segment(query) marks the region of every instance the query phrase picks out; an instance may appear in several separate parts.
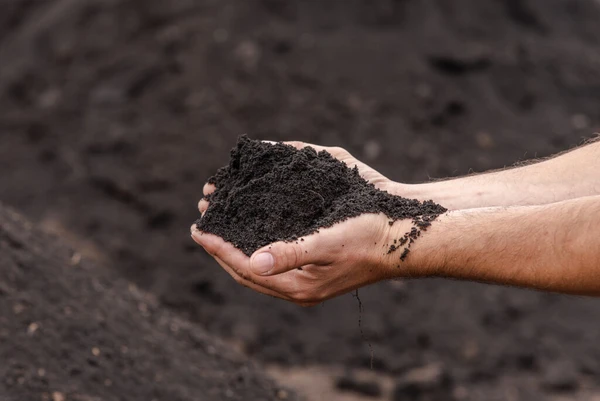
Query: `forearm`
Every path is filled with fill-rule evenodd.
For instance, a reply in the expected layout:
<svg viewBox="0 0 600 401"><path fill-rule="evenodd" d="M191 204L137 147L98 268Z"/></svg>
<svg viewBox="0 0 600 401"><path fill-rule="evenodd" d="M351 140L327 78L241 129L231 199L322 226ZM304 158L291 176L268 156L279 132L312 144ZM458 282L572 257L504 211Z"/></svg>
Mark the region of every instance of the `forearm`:
<svg viewBox="0 0 600 401"><path fill-rule="evenodd" d="M592 196L547 205L503 208L476 209L450 212L440 217L420 239L414 243L408 262L412 271L422 271L428 274L461 279L527 287L566 293L600 295L600 196Z"/></svg>
<svg viewBox="0 0 600 401"><path fill-rule="evenodd" d="M586 196L600 195L600 142L596 142L542 162L516 168L442 181L413 185L398 185L398 195L424 200L431 199L452 210L499 206L518 206L546 204Z"/></svg>

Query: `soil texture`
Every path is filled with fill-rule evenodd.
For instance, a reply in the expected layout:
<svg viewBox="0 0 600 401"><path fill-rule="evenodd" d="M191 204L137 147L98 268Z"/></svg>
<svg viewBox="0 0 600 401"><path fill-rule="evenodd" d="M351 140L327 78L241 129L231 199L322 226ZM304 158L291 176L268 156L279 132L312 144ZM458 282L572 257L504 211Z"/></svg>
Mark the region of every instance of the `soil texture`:
<svg viewBox="0 0 600 401"><path fill-rule="evenodd" d="M189 238L189 223L198 217L197 205L204 182L227 161L229 150L241 133L267 140L299 140L326 146L340 146L392 180L411 183L489 170L567 150L594 134L600 121L600 4L594 0L196 0L9 0L0 5L0 200L20 210L39 227L55 232L112 274L137 283L184 320L189 319L253 357L285 371L291 366L314 368L321 376L340 365L353 372L370 366L370 353L357 326L357 303L348 295L307 310L242 288ZM441 392L461 400L592 400L600 394L599 304L596 300L444 280L385 282L361 290L363 330L374 349L376 375L396 381L400 396L408 388L417 399L430 399ZM130 332L128 319L112 321L110 329ZM27 279L41 288L38 300L49 287L35 274ZM47 345L60 350L57 338ZM332 389L338 376L330 377Z"/></svg>
<svg viewBox="0 0 600 401"><path fill-rule="evenodd" d="M218 235L234 245L249 256L261 247L279 241L293 241L348 219L365 213L386 214L391 225L396 220L411 219L422 229L447 209L430 201L421 202L392 195L376 188L361 177L357 167L351 168L324 151L317 152L311 146L299 150L289 145L268 143L242 136L232 151L229 164L218 171L208 182L216 186L216 190L208 196L209 206L203 217L195 222L201 231ZM418 235L419 231L415 226L411 232L413 241Z"/></svg>
<svg viewBox="0 0 600 401"><path fill-rule="evenodd" d="M70 401L227 400L263 400L296 399L291 393L275 386L255 365L208 334L201 328L177 317L158 303L156 298L93 264L12 211L0 205L0 338L0 401Z"/></svg>

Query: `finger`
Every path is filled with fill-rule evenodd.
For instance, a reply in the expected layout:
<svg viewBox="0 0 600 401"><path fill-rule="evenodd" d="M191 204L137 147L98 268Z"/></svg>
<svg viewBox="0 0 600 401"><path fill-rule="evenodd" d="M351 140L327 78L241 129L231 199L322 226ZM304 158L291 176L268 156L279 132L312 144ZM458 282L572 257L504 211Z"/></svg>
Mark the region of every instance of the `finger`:
<svg viewBox="0 0 600 401"><path fill-rule="evenodd" d="M221 260L215 257L214 259L218 262L221 267L228 272L233 279L239 284L252 289L263 294L267 295L288 301L296 304L303 307L309 307L314 306L322 302L321 300L317 301L310 300L306 301L300 301L289 296L285 294L260 285L249 280L244 279L238 275L236 271Z"/></svg>
<svg viewBox="0 0 600 401"><path fill-rule="evenodd" d="M276 291L270 289L257 284L238 275L236 271L225 263L218 257L214 257L218 264L239 284L256 291L264 294L282 299L289 301L293 301L289 297Z"/></svg>
<svg viewBox="0 0 600 401"><path fill-rule="evenodd" d="M205 197L215 191L216 188L214 184L212 184L206 183L203 188L203 193Z"/></svg>
<svg viewBox="0 0 600 401"><path fill-rule="evenodd" d="M201 199L198 204L198 208L201 214L203 215L206 211L209 205L209 202L205 199Z"/></svg>
<svg viewBox="0 0 600 401"><path fill-rule="evenodd" d="M211 240L207 241L206 238L216 237L200 232L194 224L191 229L192 237L197 244L202 246L233 279L238 283L261 293L284 299L290 301L291 299L279 292L270 289L255 283L242 275L241 275L234 269L213 253L215 251L213 246L211 246ZM208 246L204 246L207 244L208 242Z"/></svg>
<svg viewBox="0 0 600 401"><path fill-rule="evenodd" d="M192 226L192 236L197 243L204 247L206 251L214 257L217 257L235 270L244 278L249 279L248 275L245 273L248 269L245 267L249 265L250 259L238 249L234 247L231 243L225 242L222 238L215 235L199 231L196 226Z"/></svg>
<svg viewBox="0 0 600 401"><path fill-rule="evenodd" d="M270 276L280 274L303 266L312 264L319 265L330 263L324 250L326 247L320 234L314 234L293 242L279 242L271 244L258 250L251 256L250 263L250 268L254 274L261 276Z"/></svg>
<svg viewBox="0 0 600 401"><path fill-rule="evenodd" d="M194 224L191 229L192 237L196 243L202 246L212 256L228 267L228 271L237 274L234 278L238 277L246 282L254 283L264 289L278 293L281 298L285 294L290 294L298 289L298 280L294 275L280 276L278 278L257 276L250 271L249 265L250 259L238 249L231 244L226 242L221 238L215 235L200 232Z"/></svg>

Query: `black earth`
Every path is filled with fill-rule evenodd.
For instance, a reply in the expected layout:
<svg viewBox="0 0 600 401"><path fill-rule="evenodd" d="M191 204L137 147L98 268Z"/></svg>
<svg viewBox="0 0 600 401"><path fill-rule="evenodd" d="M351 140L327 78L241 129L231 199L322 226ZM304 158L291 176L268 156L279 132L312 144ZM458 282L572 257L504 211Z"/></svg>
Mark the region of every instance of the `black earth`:
<svg viewBox="0 0 600 401"><path fill-rule="evenodd" d="M243 289L189 238L189 223L200 217L196 207L206 180L228 160L228 152L242 133L259 139L294 140L344 148L391 179L409 183L488 170L570 149L592 135L600 122L600 4L593 0L350 0L346 1L292 0L110 0L2 1L0 20L0 200L21 210L41 230L57 232L84 255L156 295L159 303L235 345L253 358L278 367L346 367L351 373L370 366L370 351L360 335L356 300L348 295L308 310ZM404 376L417 370L436 373L443 393L462 399L547 400L554 391L565 391L569 399L584 400L600 393L599 374L600 305L596 300L442 280L379 283L360 292L364 307L362 326L375 351L374 367L381 379L398 380L398 395L415 388Z"/></svg>

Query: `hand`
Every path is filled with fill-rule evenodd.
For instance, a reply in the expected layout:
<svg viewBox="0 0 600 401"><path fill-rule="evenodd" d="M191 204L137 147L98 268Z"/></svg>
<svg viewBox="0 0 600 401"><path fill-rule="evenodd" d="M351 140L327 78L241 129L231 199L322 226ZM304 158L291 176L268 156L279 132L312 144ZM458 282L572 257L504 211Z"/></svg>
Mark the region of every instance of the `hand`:
<svg viewBox="0 0 600 401"><path fill-rule="evenodd" d="M195 225L191 228L193 239L199 244L239 283L262 293L291 301L304 306L309 306L374 282L397 276L413 276L419 274L409 266L410 257L405 263L399 260L402 249L388 255L388 250L393 241L402 237L412 226L409 221L398 221L391 227L385 215L366 214L340 223L293 243L278 242L258 250L249 258L231 244L214 235L200 232ZM396 194L399 185L355 158L347 151L338 147L326 147L298 142L285 142L299 149L309 145L318 151L325 150L351 168L357 166L362 177L380 189ZM202 199L198 206L203 216L209 205L207 199ZM206 184L203 190L205 197L216 189L213 184ZM265 273L260 271L260 267L268 265L269 257L265 254L272 256L272 267Z"/></svg>
<svg viewBox="0 0 600 401"><path fill-rule="evenodd" d="M217 236L199 231L194 224L191 229L193 239L207 251L238 283L262 293L287 300L303 306L311 306L328 299L378 281L398 276L414 276L407 261L400 262L401 250L388 254L388 250L394 239L399 238L412 228L410 221L398 221L392 226L388 225L389 220L384 214L365 214L358 217L350 219L293 242L277 242L257 250L251 257L246 257L241 251Z"/></svg>

